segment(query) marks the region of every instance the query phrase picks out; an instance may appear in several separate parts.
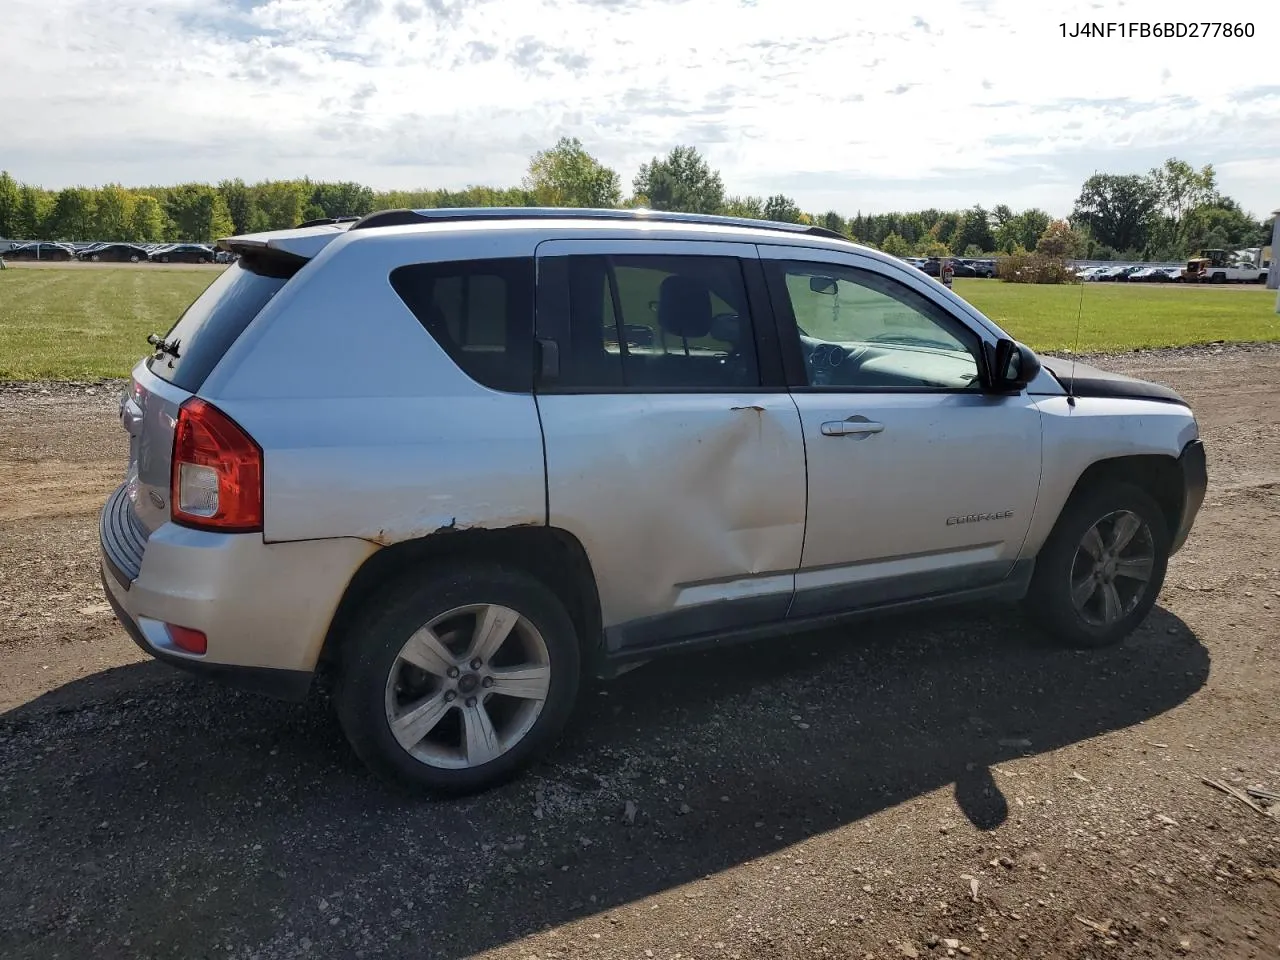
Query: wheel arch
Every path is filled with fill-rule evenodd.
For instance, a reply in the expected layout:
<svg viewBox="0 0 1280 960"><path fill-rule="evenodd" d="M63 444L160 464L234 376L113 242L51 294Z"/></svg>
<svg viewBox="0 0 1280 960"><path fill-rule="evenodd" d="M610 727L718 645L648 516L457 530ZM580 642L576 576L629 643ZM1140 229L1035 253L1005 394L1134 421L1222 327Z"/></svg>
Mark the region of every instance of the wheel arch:
<svg viewBox="0 0 1280 960"><path fill-rule="evenodd" d="M1172 456L1160 454L1142 454L1122 456L1095 461L1081 473L1059 512L1059 516L1082 495L1111 484L1128 483L1143 489L1160 507L1171 536L1178 527L1181 517L1185 492L1177 459Z"/></svg>
<svg viewBox="0 0 1280 960"><path fill-rule="evenodd" d="M497 564L518 570L543 584L564 604L574 624L583 655L584 667L593 668L603 651L601 612L595 576L583 545L573 534L555 527L530 525L495 529L447 529L419 538L401 541L379 549L366 559L351 579L335 611L320 652L319 665L333 665L340 659L342 640L366 602L383 586L414 571L467 564Z"/></svg>

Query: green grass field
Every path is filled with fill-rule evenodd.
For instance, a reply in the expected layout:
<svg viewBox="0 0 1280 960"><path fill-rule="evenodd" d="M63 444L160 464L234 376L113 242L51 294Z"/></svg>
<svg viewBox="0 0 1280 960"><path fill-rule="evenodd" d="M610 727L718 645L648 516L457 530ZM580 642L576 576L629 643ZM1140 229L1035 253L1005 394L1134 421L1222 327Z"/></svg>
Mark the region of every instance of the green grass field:
<svg viewBox="0 0 1280 960"><path fill-rule="evenodd" d="M970 279L955 281L955 291L1010 333L1042 353L1073 349L1077 341L1077 318L1079 314L1079 351L1102 352L1154 347L1182 346L1216 341L1255 342L1280 340L1280 316L1276 312L1276 293L1259 286L1190 286L1175 284L1086 283L1081 285L1039 286Z"/></svg>
<svg viewBox="0 0 1280 960"><path fill-rule="evenodd" d="M73 380L125 377L140 358L150 351L145 339L149 332L166 333L177 317L217 276L216 271L172 269L149 265L145 267L93 268L11 268L0 272L0 380L66 379Z"/></svg>
<svg viewBox="0 0 1280 960"><path fill-rule="evenodd" d="M0 380L68 379L81 380L124 376L147 350L146 334L167 331L179 314L216 276L214 271L148 268L14 268L0 272ZM1184 345L1217 341L1280 341L1280 315L1275 314L1275 293L1261 288L1195 287L1113 284L1085 284L1079 348L1083 352ZM1070 350L1076 345L1076 319L1081 300L1081 286L1031 286L972 279L955 281L955 291L1018 338L1041 351Z"/></svg>

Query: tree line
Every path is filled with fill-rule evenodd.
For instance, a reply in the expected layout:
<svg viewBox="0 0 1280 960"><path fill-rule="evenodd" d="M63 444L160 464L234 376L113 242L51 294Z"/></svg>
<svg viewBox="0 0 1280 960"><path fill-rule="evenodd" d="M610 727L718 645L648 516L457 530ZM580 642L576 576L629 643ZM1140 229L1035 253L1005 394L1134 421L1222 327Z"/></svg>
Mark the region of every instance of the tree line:
<svg viewBox="0 0 1280 960"><path fill-rule="evenodd" d="M619 173L601 163L575 138L563 138L554 146L533 155L519 187L473 186L460 190L377 191L358 183L275 179L249 184L240 179L161 186L75 186L55 191L16 181L8 172L0 172L0 238L35 240L120 240L140 242L208 242L223 236L288 228L311 219L363 215L378 209L511 206L564 207L635 207L758 218L820 226L897 256L989 256L1034 251L1052 227L1052 248L1065 247L1067 256L1093 259L1178 260L1203 247L1234 248L1266 244L1271 230L1218 190L1212 165L1197 169L1175 157L1145 174L1096 174L1085 181L1069 218L1059 222L1038 207L1014 212L1008 205L874 214L805 211L788 195L728 195L721 176L694 147L682 145L641 165L626 194Z"/></svg>

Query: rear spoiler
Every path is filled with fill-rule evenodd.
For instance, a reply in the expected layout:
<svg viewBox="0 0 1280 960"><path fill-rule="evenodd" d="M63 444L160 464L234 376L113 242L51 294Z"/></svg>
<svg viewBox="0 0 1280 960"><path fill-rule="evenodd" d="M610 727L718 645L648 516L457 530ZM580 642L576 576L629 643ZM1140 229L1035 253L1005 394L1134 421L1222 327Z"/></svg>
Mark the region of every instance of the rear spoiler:
<svg viewBox="0 0 1280 960"><path fill-rule="evenodd" d="M351 223L343 221L319 224L291 229L235 236L219 239L215 245L220 249L247 257L292 261L298 266L313 258L330 242L346 231Z"/></svg>

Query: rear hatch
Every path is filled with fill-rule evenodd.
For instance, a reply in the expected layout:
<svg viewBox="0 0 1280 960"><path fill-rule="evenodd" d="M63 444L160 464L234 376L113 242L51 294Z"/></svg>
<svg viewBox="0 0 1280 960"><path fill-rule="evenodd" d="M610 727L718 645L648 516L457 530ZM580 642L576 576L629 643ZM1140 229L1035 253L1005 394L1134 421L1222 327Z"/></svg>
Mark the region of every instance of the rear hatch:
<svg viewBox="0 0 1280 960"><path fill-rule="evenodd" d="M162 337L154 337L156 351L137 366L121 409L121 420L130 437L129 486L133 512L145 535L170 519L169 494L173 435L180 405L199 391L209 373L258 313L288 281L288 277L275 275L286 271L256 272L242 260L230 265L182 315L174 326Z"/></svg>
<svg viewBox="0 0 1280 960"><path fill-rule="evenodd" d="M232 238L218 245L241 255L239 260L228 267L183 313L167 334L147 338L156 350L136 366L120 405L120 419L129 436L129 459L124 482L113 495L102 515L102 540L109 558L127 581L136 578L146 540L155 529L171 519L170 480L175 427L181 405L198 393L211 371L258 314L300 268L336 234L332 232L319 243L318 229Z"/></svg>

